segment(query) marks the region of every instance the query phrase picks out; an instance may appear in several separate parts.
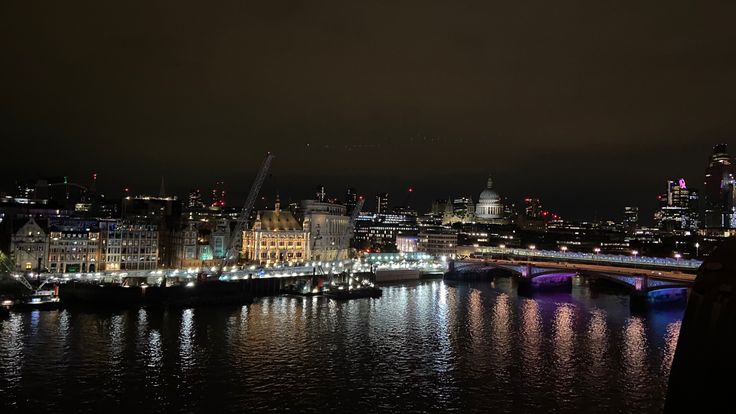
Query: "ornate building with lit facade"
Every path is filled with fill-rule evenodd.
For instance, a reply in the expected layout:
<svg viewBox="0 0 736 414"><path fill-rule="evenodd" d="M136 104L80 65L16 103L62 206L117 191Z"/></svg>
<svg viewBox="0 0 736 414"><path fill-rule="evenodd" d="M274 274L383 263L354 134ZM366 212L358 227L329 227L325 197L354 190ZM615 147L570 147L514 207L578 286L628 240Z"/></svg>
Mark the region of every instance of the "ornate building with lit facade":
<svg viewBox="0 0 736 414"><path fill-rule="evenodd" d="M243 248L242 253L246 261L269 265L279 263L299 263L310 259L310 240L309 231L303 230L310 227L309 219L305 217L304 228L290 211L281 211L279 200L277 196L274 210L263 210L258 212L254 223L251 229L244 231L243 238Z"/></svg>
<svg viewBox="0 0 736 414"><path fill-rule="evenodd" d="M29 271L34 269L40 271L46 267L48 256L48 240L47 233L41 225L31 216L11 237L11 256L16 265L16 269Z"/></svg>

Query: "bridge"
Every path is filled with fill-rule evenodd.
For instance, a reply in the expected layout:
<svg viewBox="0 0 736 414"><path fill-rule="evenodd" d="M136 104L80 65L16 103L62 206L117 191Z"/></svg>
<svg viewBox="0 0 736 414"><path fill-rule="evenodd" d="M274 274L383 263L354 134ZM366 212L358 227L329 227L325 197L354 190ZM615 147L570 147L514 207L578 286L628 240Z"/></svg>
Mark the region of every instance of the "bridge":
<svg viewBox="0 0 736 414"><path fill-rule="evenodd" d="M701 265L702 261L677 257L669 258L639 256L638 254L628 255L576 252L533 249L498 247L486 247L473 254L470 258L488 258L517 259L528 261L548 261L557 262L602 264L623 267L679 270L694 273Z"/></svg>
<svg viewBox="0 0 736 414"><path fill-rule="evenodd" d="M487 279L495 275L514 277L518 282L518 289L526 291L560 289L570 289L573 278L580 277L596 281L603 281L621 287L631 295L633 305L679 301L687 297L688 288L692 285L695 277L694 271L687 267L687 271L662 269L651 269L621 266L621 263L609 264L602 262L590 263L555 261L535 261L531 260L519 261L511 259L489 258L472 258L461 260L451 261L446 278L452 280L474 280Z"/></svg>

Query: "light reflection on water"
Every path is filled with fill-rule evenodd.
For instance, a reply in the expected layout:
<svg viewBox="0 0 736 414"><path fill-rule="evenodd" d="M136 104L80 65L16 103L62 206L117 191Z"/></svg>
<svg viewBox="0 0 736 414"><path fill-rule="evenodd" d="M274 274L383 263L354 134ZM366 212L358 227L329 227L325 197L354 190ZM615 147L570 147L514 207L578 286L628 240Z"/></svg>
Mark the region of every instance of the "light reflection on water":
<svg viewBox="0 0 736 414"><path fill-rule="evenodd" d="M193 309L143 309L96 312L73 310L15 313L0 323L0 409L34 406L37 411L99 412L112 403L120 410L184 412L283 410L289 408L305 411L512 412L582 411L613 412L659 412L679 331L682 308L631 315L626 295L590 292L587 286L576 284L572 293L550 293L521 298L507 279L495 283L449 284L438 280L385 287L383 298L338 302L320 298L264 298L244 307L205 307Z"/></svg>

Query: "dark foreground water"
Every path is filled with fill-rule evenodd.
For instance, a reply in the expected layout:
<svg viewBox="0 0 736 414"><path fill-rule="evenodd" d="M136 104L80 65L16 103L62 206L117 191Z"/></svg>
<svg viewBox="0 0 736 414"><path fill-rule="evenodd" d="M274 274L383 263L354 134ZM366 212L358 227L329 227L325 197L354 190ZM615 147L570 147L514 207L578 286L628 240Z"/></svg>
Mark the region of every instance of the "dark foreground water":
<svg viewBox="0 0 736 414"><path fill-rule="evenodd" d="M101 312L75 310L17 313L0 322L0 412L26 411L91 412L246 412L289 409L293 411L410 412L660 412L683 309L653 311L640 315L630 313L627 295L593 293L585 286L574 286L572 293L539 294L531 298L519 297L508 279L491 284L458 284L436 281L385 287L383 298L339 302L318 298L266 297L249 306L162 310L141 309Z"/></svg>

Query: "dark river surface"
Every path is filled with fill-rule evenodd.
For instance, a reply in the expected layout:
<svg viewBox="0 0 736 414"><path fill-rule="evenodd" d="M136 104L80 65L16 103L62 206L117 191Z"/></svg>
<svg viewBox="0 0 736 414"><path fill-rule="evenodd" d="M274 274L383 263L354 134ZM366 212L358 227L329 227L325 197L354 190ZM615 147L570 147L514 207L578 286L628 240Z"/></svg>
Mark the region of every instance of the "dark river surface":
<svg viewBox="0 0 736 414"><path fill-rule="evenodd" d="M519 296L510 279L499 279L494 283L454 284L437 280L386 286L382 298L337 302L322 298L281 297L263 298L243 307L206 307L187 309L132 309L112 311L66 310L15 313L0 322L0 412L213 412L294 411L323 412L661 412L684 306L632 314L626 294L593 292L578 280L570 293L539 293L530 298Z"/></svg>

